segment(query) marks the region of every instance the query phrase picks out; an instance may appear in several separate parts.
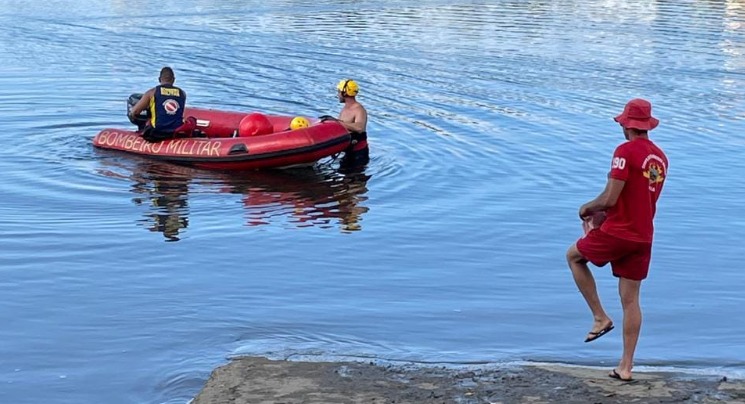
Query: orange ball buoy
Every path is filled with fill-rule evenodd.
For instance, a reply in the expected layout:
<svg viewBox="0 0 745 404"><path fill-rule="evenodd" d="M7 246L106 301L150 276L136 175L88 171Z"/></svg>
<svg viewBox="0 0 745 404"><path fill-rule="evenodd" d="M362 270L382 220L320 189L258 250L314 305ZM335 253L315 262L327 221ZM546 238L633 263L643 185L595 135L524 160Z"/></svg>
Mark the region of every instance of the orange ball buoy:
<svg viewBox="0 0 745 404"><path fill-rule="evenodd" d="M304 117L299 116L294 118L293 118L291 122L290 127L291 130L295 130L309 127L310 126L310 122Z"/></svg>
<svg viewBox="0 0 745 404"><path fill-rule="evenodd" d="M272 124L266 116L260 113L252 113L245 116L240 122L238 132L239 136L243 137L264 135L273 133L274 129Z"/></svg>

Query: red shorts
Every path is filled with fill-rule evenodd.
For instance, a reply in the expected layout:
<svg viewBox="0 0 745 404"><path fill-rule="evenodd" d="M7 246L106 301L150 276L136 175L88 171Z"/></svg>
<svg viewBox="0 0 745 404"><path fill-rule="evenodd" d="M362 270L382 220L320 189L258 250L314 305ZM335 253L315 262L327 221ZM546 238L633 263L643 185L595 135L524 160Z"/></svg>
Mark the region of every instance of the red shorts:
<svg viewBox="0 0 745 404"><path fill-rule="evenodd" d="M577 241L576 246L582 256L596 266L601 267L610 262L612 270L614 276L635 280L642 280L646 278L649 270L651 255L652 244L626 240L612 236L598 229L593 229Z"/></svg>

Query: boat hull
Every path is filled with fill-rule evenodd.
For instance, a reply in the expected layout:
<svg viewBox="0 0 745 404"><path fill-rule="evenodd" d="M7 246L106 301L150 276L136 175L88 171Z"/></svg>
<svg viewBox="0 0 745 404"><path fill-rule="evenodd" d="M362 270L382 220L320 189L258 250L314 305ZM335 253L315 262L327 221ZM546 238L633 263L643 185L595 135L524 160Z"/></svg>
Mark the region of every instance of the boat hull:
<svg viewBox="0 0 745 404"><path fill-rule="evenodd" d="M241 120L249 114L244 113L192 108L187 108L184 116L191 116L197 119L197 127L204 137L193 137L169 139L155 143L147 141L137 131L112 128L103 129L93 138L93 145L98 148L125 152L149 157L154 159L206 169L227 170L245 170L269 168L281 168L300 165L310 165L321 159L344 151L351 143L351 135L341 124L332 120L323 122L313 121L310 127L296 130L288 130L292 116L267 116L275 131L270 134L243 137L237 135Z"/></svg>

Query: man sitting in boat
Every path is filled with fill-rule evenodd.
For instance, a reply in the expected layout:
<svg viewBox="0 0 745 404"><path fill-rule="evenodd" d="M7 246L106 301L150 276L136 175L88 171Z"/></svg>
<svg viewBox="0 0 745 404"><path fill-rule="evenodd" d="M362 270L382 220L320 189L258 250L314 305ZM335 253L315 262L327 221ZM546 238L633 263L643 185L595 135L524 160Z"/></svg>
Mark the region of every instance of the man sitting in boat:
<svg viewBox="0 0 745 404"><path fill-rule="evenodd" d="M159 85L147 91L131 109L129 113L130 121L135 122L142 111L147 109L149 118L142 132L143 138L151 142L156 142L182 135L190 136L196 127L196 120L190 117L185 120L183 116L186 102L186 94L181 88L174 86L175 75L171 67L163 67L160 72Z"/></svg>
<svg viewBox="0 0 745 404"><path fill-rule="evenodd" d="M357 166L366 164L369 160L369 152L366 129L367 121L367 113L365 108L355 99L359 92L359 86L353 79L342 79L337 86L337 94L339 102L345 104L339 114L338 121L349 131L352 136L352 141L349 147L345 151L344 157L341 161L342 166Z"/></svg>

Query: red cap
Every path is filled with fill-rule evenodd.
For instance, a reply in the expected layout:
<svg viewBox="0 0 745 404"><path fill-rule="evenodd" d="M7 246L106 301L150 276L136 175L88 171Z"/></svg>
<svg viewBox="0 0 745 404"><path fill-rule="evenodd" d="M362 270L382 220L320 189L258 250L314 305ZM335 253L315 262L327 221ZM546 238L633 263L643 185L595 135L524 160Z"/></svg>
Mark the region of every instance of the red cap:
<svg viewBox="0 0 745 404"><path fill-rule="evenodd" d="M658 126L659 120L651 116L651 103L646 100L636 98L638 99L633 99L627 103L622 113L614 118L615 121L619 123L625 128L632 128L642 130L651 130Z"/></svg>

